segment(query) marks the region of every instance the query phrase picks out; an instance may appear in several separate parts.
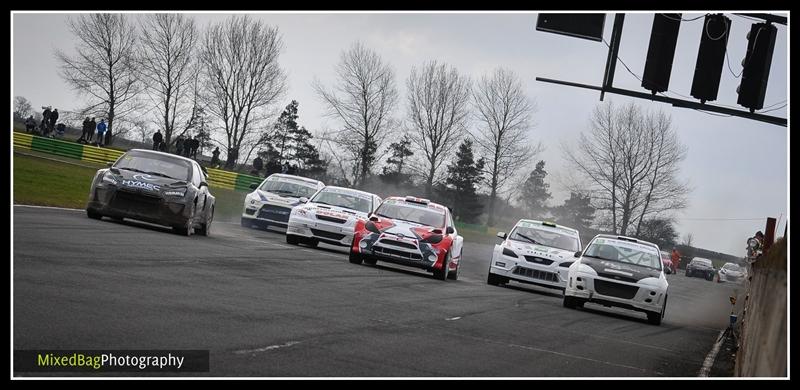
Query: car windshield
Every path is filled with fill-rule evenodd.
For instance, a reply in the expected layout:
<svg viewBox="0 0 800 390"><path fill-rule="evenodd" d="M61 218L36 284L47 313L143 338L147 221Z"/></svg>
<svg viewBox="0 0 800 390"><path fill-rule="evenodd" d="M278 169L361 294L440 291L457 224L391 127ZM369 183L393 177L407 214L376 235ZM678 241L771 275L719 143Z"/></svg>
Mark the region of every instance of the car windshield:
<svg viewBox="0 0 800 390"><path fill-rule="evenodd" d="M724 265L723 268L730 271L739 271L740 269L741 268L737 265L732 263L728 263Z"/></svg>
<svg viewBox="0 0 800 390"><path fill-rule="evenodd" d="M310 201L315 203L319 203L355 210L366 213L370 212L371 206L371 200L365 195L349 191L338 189L325 188L316 194Z"/></svg>
<svg viewBox="0 0 800 390"><path fill-rule="evenodd" d="M512 240L536 244L561 249L572 252L580 251L578 238L574 236L542 228L538 228L534 226L527 226L517 225L513 230L510 236Z"/></svg>
<svg viewBox="0 0 800 390"><path fill-rule="evenodd" d="M284 180L275 178L271 179L268 179L263 183L259 189L266 192L269 192L283 196L300 198L301 197L310 197L316 192L318 188L309 184L305 184L301 182Z"/></svg>
<svg viewBox="0 0 800 390"><path fill-rule="evenodd" d="M128 170L157 176L161 176L186 181L190 181L191 164L187 161L166 155L151 153L127 152L113 165L114 168Z"/></svg>
<svg viewBox="0 0 800 390"><path fill-rule="evenodd" d="M400 202L391 200L385 202L375 211L378 216L406 221L434 227L442 228L445 224L445 212L426 207L413 206Z"/></svg>
<svg viewBox="0 0 800 390"><path fill-rule="evenodd" d="M662 263L656 251L648 246L643 244L619 240L609 239L598 239L593 241L584 253L584 256L592 257L610 261L626 263L645 267L660 270L662 269Z"/></svg>
<svg viewBox="0 0 800 390"><path fill-rule="evenodd" d="M705 266L712 267L712 263L710 260L702 259L695 259L691 261L696 265L703 265Z"/></svg>

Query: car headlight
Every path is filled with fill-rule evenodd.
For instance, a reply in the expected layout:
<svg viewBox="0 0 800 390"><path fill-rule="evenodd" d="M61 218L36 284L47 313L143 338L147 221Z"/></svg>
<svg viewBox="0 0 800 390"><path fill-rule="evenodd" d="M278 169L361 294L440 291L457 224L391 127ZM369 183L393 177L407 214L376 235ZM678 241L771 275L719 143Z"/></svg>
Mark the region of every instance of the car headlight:
<svg viewBox="0 0 800 390"><path fill-rule="evenodd" d="M169 196L182 197L185 195L186 191L185 189L183 190L175 190L165 191L164 194L165 196Z"/></svg>
<svg viewBox="0 0 800 390"><path fill-rule="evenodd" d="M515 252L508 248L504 248L502 253L507 256L515 258L518 258L518 256Z"/></svg>
<svg viewBox="0 0 800 390"><path fill-rule="evenodd" d="M114 175L109 171L104 174L102 180L105 183L116 185L118 184L117 180L115 180Z"/></svg>

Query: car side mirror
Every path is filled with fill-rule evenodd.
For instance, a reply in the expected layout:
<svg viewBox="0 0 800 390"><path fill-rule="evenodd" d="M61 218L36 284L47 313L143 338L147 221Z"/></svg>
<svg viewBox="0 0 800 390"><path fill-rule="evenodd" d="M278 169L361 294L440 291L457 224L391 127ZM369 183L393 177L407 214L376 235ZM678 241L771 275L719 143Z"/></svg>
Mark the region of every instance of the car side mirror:
<svg viewBox="0 0 800 390"><path fill-rule="evenodd" d="M258 183L254 183L250 185L249 188L253 190L257 189L258 185Z"/></svg>
<svg viewBox="0 0 800 390"><path fill-rule="evenodd" d="M299 200L300 203L306 203L310 200L306 197L300 197Z"/></svg>
<svg viewBox="0 0 800 390"><path fill-rule="evenodd" d="M376 216L373 215L369 217L369 220L373 222L376 222L380 219Z"/></svg>
<svg viewBox="0 0 800 390"><path fill-rule="evenodd" d="M504 232L498 232L496 236L503 239L507 239L507 234Z"/></svg>
<svg viewBox="0 0 800 390"><path fill-rule="evenodd" d="M207 187L209 186L207 182L203 181L201 181L200 186L201 187L205 187L203 186Z"/></svg>
<svg viewBox="0 0 800 390"><path fill-rule="evenodd" d="M452 226L448 226L446 229L446 234L452 234L456 231L455 230Z"/></svg>
<svg viewBox="0 0 800 390"><path fill-rule="evenodd" d="M577 258L581 257L582 253L581 251L577 251L574 253L574 257Z"/></svg>

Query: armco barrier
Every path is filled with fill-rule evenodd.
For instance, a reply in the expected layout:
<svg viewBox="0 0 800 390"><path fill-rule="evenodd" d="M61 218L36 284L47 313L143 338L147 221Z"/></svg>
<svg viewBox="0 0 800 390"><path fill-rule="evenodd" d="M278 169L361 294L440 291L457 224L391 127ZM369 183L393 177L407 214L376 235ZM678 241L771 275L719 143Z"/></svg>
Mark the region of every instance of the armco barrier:
<svg viewBox="0 0 800 390"><path fill-rule="evenodd" d="M13 132L13 144L15 148L25 149L97 163L115 162L124 152L117 150L75 143L18 132ZM242 191L250 191L250 185L254 183L260 183L263 178L212 168L207 168L209 176L208 181L211 187Z"/></svg>

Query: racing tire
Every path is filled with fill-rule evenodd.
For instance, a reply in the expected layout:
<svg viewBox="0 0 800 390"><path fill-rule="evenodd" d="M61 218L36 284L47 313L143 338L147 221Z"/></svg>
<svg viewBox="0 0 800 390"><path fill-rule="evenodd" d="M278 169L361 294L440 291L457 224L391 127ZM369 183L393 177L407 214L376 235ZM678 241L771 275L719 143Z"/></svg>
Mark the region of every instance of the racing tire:
<svg viewBox="0 0 800 390"><path fill-rule="evenodd" d="M563 301L563 307L570 309L575 309L577 306L577 299L574 297L565 295Z"/></svg>
<svg viewBox="0 0 800 390"><path fill-rule="evenodd" d="M360 265L364 260L363 256L361 254L357 253L351 251L349 255L349 261L350 263Z"/></svg>
<svg viewBox="0 0 800 390"><path fill-rule="evenodd" d="M691 272L687 271L686 270L685 275L686 277L690 277L692 276Z"/></svg>
<svg viewBox="0 0 800 390"><path fill-rule="evenodd" d="M710 273L706 275L705 279L708 281L713 281L714 277L714 274Z"/></svg>
<svg viewBox="0 0 800 390"><path fill-rule="evenodd" d="M241 225L242 227L251 228L253 227L253 224L251 220L246 218L241 218Z"/></svg>
<svg viewBox="0 0 800 390"><path fill-rule="evenodd" d="M102 215L102 214L96 212L90 209L87 209L86 212L87 212L87 216L91 219L101 220L103 216Z"/></svg>
<svg viewBox="0 0 800 390"><path fill-rule="evenodd" d="M458 280L458 271L460 267L460 262L457 266L455 271L451 271L448 273L447 278L451 280Z"/></svg>
<svg viewBox="0 0 800 390"><path fill-rule="evenodd" d="M433 274L434 278L439 280L446 281L448 278L449 272L450 254L448 253L442 265L441 269L438 270L436 269L433 270Z"/></svg>
<svg viewBox="0 0 800 390"><path fill-rule="evenodd" d="M490 272L488 275L487 280L487 284L495 286L499 286L507 283L508 281L506 278L492 273Z"/></svg>
<svg viewBox="0 0 800 390"><path fill-rule="evenodd" d="M364 263L368 265L373 266L377 264L377 260L376 258L368 257L363 257L362 259Z"/></svg>
<svg viewBox="0 0 800 390"><path fill-rule="evenodd" d="M286 243L288 244L295 245L299 245L300 242L299 237L296 236L292 234L286 234Z"/></svg>
<svg viewBox="0 0 800 390"><path fill-rule="evenodd" d="M306 240L306 244L310 247L313 248L317 248L320 240L314 239L313 238L311 239Z"/></svg>

